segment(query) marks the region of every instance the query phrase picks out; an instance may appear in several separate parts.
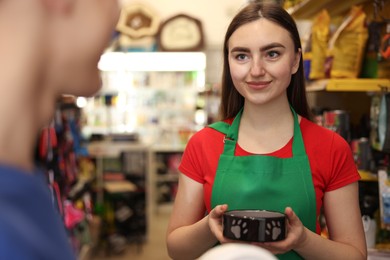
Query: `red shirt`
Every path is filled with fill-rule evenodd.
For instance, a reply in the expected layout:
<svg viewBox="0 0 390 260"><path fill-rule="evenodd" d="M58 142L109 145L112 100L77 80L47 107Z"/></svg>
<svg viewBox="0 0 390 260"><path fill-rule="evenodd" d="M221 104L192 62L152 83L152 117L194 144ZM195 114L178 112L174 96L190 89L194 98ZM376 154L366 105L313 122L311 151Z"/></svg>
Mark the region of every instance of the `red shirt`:
<svg viewBox="0 0 390 260"><path fill-rule="evenodd" d="M359 180L360 176L357 170L353 157L352 152L347 142L339 135L304 118L301 119L300 126L305 147L309 160L316 197L316 211L317 219L320 214L324 193L330 191L337 189ZM179 170L188 177L202 184L204 188L204 198L205 206L208 212L211 210L211 193L219 158L223 150L223 144L224 134L208 127L206 127L193 135L189 141L183 155ZM282 158L287 158L292 156L292 138L283 148L266 155ZM250 154L237 145L235 152L235 156L245 156ZM317 220L317 234L320 233L320 228ZM233 120L228 120L229 124Z"/></svg>

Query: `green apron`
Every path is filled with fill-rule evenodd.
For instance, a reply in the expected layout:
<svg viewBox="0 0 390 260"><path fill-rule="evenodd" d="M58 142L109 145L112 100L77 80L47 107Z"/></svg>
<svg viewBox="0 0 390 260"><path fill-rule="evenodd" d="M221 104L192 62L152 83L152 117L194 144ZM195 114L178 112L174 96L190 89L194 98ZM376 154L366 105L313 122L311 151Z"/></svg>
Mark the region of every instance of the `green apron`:
<svg viewBox="0 0 390 260"><path fill-rule="evenodd" d="M212 191L211 205L213 209L217 205L224 204L228 204L229 210L246 209L258 209L284 212L286 206L290 206L298 216L304 225L312 231L316 233L316 204L314 187L312 179L309 161L307 157L297 116L294 110L291 107L294 117L294 133L291 158L278 158L271 156L254 155L244 156L235 156L234 153L236 147L238 136L238 131L241 118L242 110L238 113L231 126L224 122L217 122L209 126L225 134L224 151L220 157ZM287 252L289 253L277 255L278 259L302 259L295 251Z"/></svg>

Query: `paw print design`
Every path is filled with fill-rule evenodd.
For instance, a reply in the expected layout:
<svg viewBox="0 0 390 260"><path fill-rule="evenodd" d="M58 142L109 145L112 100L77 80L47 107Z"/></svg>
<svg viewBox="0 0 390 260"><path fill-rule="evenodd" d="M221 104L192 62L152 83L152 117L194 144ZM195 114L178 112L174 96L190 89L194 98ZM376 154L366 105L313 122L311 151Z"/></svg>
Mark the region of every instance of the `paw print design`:
<svg viewBox="0 0 390 260"><path fill-rule="evenodd" d="M271 223L267 223L266 228L266 234L269 235L267 236L272 235L272 240L276 240L279 236L281 234L280 221L271 221Z"/></svg>
<svg viewBox="0 0 390 260"><path fill-rule="evenodd" d="M244 220L243 222L241 219L237 221L235 220L232 221L231 231L234 235L236 239L240 239L242 235L248 233L247 224Z"/></svg>

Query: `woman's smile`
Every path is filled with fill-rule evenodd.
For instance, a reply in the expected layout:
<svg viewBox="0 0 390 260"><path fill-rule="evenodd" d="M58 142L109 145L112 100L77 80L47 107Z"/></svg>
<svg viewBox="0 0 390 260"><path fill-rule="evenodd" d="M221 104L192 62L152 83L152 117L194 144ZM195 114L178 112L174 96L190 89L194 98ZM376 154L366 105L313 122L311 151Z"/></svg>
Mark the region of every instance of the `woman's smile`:
<svg viewBox="0 0 390 260"><path fill-rule="evenodd" d="M272 81L270 80L268 81L247 81L246 83L249 88L256 90L260 90L265 88L269 86L270 85Z"/></svg>

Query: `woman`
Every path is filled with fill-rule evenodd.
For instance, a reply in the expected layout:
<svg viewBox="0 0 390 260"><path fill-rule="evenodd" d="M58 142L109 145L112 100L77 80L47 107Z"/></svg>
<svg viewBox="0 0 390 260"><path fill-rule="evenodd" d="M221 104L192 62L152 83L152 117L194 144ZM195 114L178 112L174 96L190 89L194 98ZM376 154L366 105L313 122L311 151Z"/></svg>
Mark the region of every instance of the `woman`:
<svg viewBox="0 0 390 260"><path fill-rule="evenodd" d="M41 128L49 123L54 111L56 100L63 94L71 94L79 96L93 95L100 88L100 78L97 64L101 54L108 44L116 24L119 12L118 0L1 0L0 5L0 32L2 36L0 43L0 87L3 98L0 104L0 236L0 259L76 259L59 215L54 209L53 204L44 175L34 168L34 149L38 134Z"/></svg>
<svg viewBox="0 0 390 260"><path fill-rule="evenodd" d="M250 3L235 16L227 30L224 43L224 66L222 84L221 112L223 121L215 123L201 130L192 137L185 150L180 167L179 187L167 233L167 245L170 256L175 259L194 259L218 243L234 242L223 238L221 220L222 214L228 209L264 209L284 212L288 220L288 232L285 240L271 243L254 243L277 255L281 259L366 259L367 254L358 201L358 182L359 178L349 146L342 137L309 121L308 107L305 95L301 47L298 31L292 18L279 6L267 4ZM318 218L323 206L331 239L321 238Z"/></svg>

